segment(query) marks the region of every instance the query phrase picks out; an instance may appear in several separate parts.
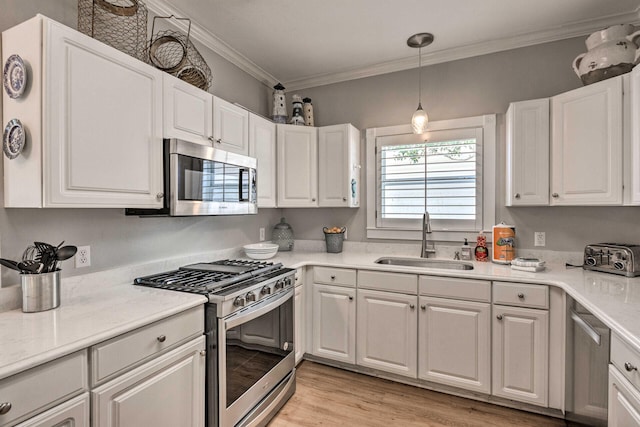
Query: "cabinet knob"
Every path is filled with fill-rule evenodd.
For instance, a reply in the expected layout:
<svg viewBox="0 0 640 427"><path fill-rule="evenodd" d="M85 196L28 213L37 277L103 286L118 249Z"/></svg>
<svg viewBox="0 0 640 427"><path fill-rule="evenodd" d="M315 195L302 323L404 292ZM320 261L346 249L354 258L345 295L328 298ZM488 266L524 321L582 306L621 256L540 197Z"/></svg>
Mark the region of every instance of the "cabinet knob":
<svg viewBox="0 0 640 427"><path fill-rule="evenodd" d="M426 310L426 305L422 305L420 306L421 310L424 310L422 311Z"/></svg>
<svg viewBox="0 0 640 427"><path fill-rule="evenodd" d="M521 197L519 193L517 193L514 195L515 199L520 199L520 197Z"/></svg>
<svg viewBox="0 0 640 427"><path fill-rule="evenodd" d="M498 315L496 316L497 320L501 320L503 319L503 315Z"/></svg>
<svg viewBox="0 0 640 427"><path fill-rule="evenodd" d="M412 310L415 309L415 305L414 304L410 304L409 306L411 310L412 308Z"/></svg>
<svg viewBox="0 0 640 427"><path fill-rule="evenodd" d="M625 362L624 366L626 370L626 371L630 372L635 371L637 371L637 367L633 365L633 364L629 362Z"/></svg>
<svg viewBox="0 0 640 427"><path fill-rule="evenodd" d="M331 280L335 280L336 276L335 275L331 275L330 278Z"/></svg>
<svg viewBox="0 0 640 427"><path fill-rule="evenodd" d="M314 202L317 200L314 198L312 198L311 201Z"/></svg>
<svg viewBox="0 0 640 427"><path fill-rule="evenodd" d="M348 297L351 302L354 298L353 296L352 296L350 296Z"/></svg>
<svg viewBox="0 0 640 427"><path fill-rule="evenodd" d="M523 299L525 298L525 294L523 293L518 293L517 296L519 299Z"/></svg>
<svg viewBox="0 0 640 427"><path fill-rule="evenodd" d="M348 198L344 197L341 199L345 202L348 200L346 199Z"/></svg>
<svg viewBox="0 0 640 427"><path fill-rule="evenodd" d="M12 404L9 402L3 402L5 403L0 403L0 415L4 415L8 413L11 409L12 408Z"/></svg>
<svg viewBox="0 0 640 427"><path fill-rule="evenodd" d="M166 341L166 337L165 335L161 335L157 337L157 341L161 343L165 342Z"/></svg>
<svg viewBox="0 0 640 427"><path fill-rule="evenodd" d="M208 136L207 139L211 142L215 142L215 138L212 136Z"/></svg>
<svg viewBox="0 0 640 427"><path fill-rule="evenodd" d="M160 200L164 197L164 193L162 192L160 192L156 194L156 198L159 200Z"/></svg>
<svg viewBox="0 0 640 427"><path fill-rule="evenodd" d="M554 198L558 198L559 196L559 194L557 193L552 193L552 197Z"/></svg>
<svg viewBox="0 0 640 427"><path fill-rule="evenodd" d="M202 350L198 353L203 357L207 356L206 355L206 350Z"/></svg>
<svg viewBox="0 0 640 427"><path fill-rule="evenodd" d="M219 138L215 140L216 143L221 144L222 142L221 138Z"/></svg>

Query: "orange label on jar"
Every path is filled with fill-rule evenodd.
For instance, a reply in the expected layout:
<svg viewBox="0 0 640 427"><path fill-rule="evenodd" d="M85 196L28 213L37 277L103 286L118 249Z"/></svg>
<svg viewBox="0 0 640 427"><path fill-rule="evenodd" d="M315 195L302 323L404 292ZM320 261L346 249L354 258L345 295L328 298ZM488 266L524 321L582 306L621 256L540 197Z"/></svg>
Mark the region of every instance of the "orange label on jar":
<svg viewBox="0 0 640 427"><path fill-rule="evenodd" d="M509 226L501 226L493 226L493 241L492 245L493 249L493 261L499 263L510 263L515 257L515 227Z"/></svg>

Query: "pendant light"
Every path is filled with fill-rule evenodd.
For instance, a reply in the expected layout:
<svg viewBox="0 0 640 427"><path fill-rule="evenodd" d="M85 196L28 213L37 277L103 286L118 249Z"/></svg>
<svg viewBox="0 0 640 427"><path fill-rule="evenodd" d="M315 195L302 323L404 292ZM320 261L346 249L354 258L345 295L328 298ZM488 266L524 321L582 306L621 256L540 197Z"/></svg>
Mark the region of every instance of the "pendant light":
<svg viewBox="0 0 640 427"><path fill-rule="evenodd" d="M433 34L429 33L418 33L411 36L407 41L407 45L410 47L419 49L419 65L418 69L419 79L419 92L418 107L415 113L413 114L411 122L414 135L415 134L421 134L426 132L428 121L428 115L423 109L421 103L421 48L431 44L433 42L434 38Z"/></svg>

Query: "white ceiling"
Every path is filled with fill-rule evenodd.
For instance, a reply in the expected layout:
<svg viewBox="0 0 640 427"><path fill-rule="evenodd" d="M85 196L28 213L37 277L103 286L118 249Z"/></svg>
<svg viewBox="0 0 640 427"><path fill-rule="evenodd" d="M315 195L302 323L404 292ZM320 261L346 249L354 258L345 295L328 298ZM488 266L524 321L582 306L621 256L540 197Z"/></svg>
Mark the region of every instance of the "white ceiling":
<svg viewBox="0 0 640 427"><path fill-rule="evenodd" d="M195 38L268 85L281 81L288 90L297 89L417 67L417 51L405 45L407 38L416 32L432 32L435 36L435 42L422 50L423 64L431 64L582 35L619 23L640 23L640 0L145 0L146 4L155 13L188 17L192 19L192 33Z"/></svg>

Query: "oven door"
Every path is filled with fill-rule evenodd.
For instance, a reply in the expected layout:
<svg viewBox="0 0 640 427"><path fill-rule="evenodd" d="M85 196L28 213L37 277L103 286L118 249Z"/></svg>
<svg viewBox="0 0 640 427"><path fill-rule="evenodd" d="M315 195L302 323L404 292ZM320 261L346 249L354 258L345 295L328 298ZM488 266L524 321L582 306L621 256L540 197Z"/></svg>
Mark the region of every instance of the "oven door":
<svg viewBox="0 0 640 427"><path fill-rule="evenodd" d="M201 145L178 140L170 140L170 165L169 214L175 216L256 214L257 209L256 160L249 157Z"/></svg>
<svg viewBox="0 0 640 427"><path fill-rule="evenodd" d="M229 427L234 426L257 405L284 379L293 371L295 363L294 358L293 311L293 289L273 295L241 311L222 319L218 324L219 348L218 368L219 376L219 418L221 427Z"/></svg>

